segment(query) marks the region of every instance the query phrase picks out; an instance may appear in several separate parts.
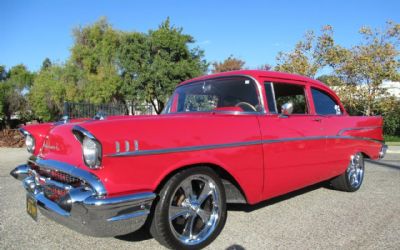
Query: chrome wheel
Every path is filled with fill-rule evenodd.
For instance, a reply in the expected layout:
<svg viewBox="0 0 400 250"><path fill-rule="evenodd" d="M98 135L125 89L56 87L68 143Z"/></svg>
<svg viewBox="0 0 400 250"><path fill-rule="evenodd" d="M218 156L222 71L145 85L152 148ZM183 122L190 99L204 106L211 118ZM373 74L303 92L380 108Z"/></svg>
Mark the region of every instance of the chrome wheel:
<svg viewBox="0 0 400 250"><path fill-rule="evenodd" d="M354 188L358 188L361 184L363 179L364 173L364 161L363 157L361 153L357 153L357 154L351 156L351 160L349 166L347 170L347 175L348 181L351 187Z"/></svg>
<svg viewBox="0 0 400 250"><path fill-rule="evenodd" d="M174 236L182 243L186 245L196 245L206 240L215 230L219 222L221 215L221 191L210 176L201 174L195 174L197 175L192 175L183 180L174 191L169 206L168 217L169 215L169 226Z"/></svg>

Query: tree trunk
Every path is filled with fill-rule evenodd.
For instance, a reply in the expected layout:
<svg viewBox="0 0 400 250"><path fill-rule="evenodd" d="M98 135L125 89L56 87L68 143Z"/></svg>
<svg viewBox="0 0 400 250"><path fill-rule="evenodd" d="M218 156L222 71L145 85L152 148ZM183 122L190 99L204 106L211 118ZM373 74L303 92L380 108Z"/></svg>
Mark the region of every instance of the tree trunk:
<svg viewBox="0 0 400 250"><path fill-rule="evenodd" d="M6 114L5 119L6 117L5 121L5 125L6 129L11 129L11 115Z"/></svg>

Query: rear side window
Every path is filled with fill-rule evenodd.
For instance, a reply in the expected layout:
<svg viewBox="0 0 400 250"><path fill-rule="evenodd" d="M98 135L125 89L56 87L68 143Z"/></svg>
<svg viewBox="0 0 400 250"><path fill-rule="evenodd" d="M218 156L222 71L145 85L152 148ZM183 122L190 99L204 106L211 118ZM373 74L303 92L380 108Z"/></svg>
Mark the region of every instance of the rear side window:
<svg viewBox="0 0 400 250"><path fill-rule="evenodd" d="M323 91L319 90L315 88L311 88L311 90L314 102L315 110L317 114L324 115L329 115L331 114L336 115L340 115L341 113L340 107L335 100L328 95L328 94Z"/></svg>

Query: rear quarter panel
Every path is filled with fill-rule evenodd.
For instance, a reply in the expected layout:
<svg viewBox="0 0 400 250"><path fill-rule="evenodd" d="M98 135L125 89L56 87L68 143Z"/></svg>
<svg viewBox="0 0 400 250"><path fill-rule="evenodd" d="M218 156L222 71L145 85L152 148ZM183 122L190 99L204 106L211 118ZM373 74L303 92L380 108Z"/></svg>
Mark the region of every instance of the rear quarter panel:
<svg viewBox="0 0 400 250"><path fill-rule="evenodd" d="M344 172L350 160L350 156L357 152L361 152L369 158L374 159L379 159L379 153L383 143L382 128L382 118L378 116L374 117L351 116L345 115L343 116L327 116L323 121L325 124L326 135L333 137L327 140L327 153L330 160L330 163L333 167L333 175L338 175Z"/></svg>

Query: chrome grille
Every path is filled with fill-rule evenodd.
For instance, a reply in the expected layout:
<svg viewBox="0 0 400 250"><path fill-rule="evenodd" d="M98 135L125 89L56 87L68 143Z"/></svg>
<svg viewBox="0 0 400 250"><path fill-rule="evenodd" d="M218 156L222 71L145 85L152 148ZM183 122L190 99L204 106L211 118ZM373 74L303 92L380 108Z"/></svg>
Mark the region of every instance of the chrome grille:
<svg viewBox="0 0 400 250"><path fill-rule="evenodd" d="M45 168L32 164L30 166L32 170L35 170L40 176L44 177L49 178L52 180L61 182L65 184L72 185L70 186L76 187L81 185L81 180L66 173L59 171Z"/></svg>
<svg viewBox="0 0 400 250"><path fill-rule="evenodd" d="M55 186L49 185L47 185L43 187L43 191L45 196L49 199L58 202L61 198L62 197L67 194L68 191L64 189L59 188Z"/></svg>

